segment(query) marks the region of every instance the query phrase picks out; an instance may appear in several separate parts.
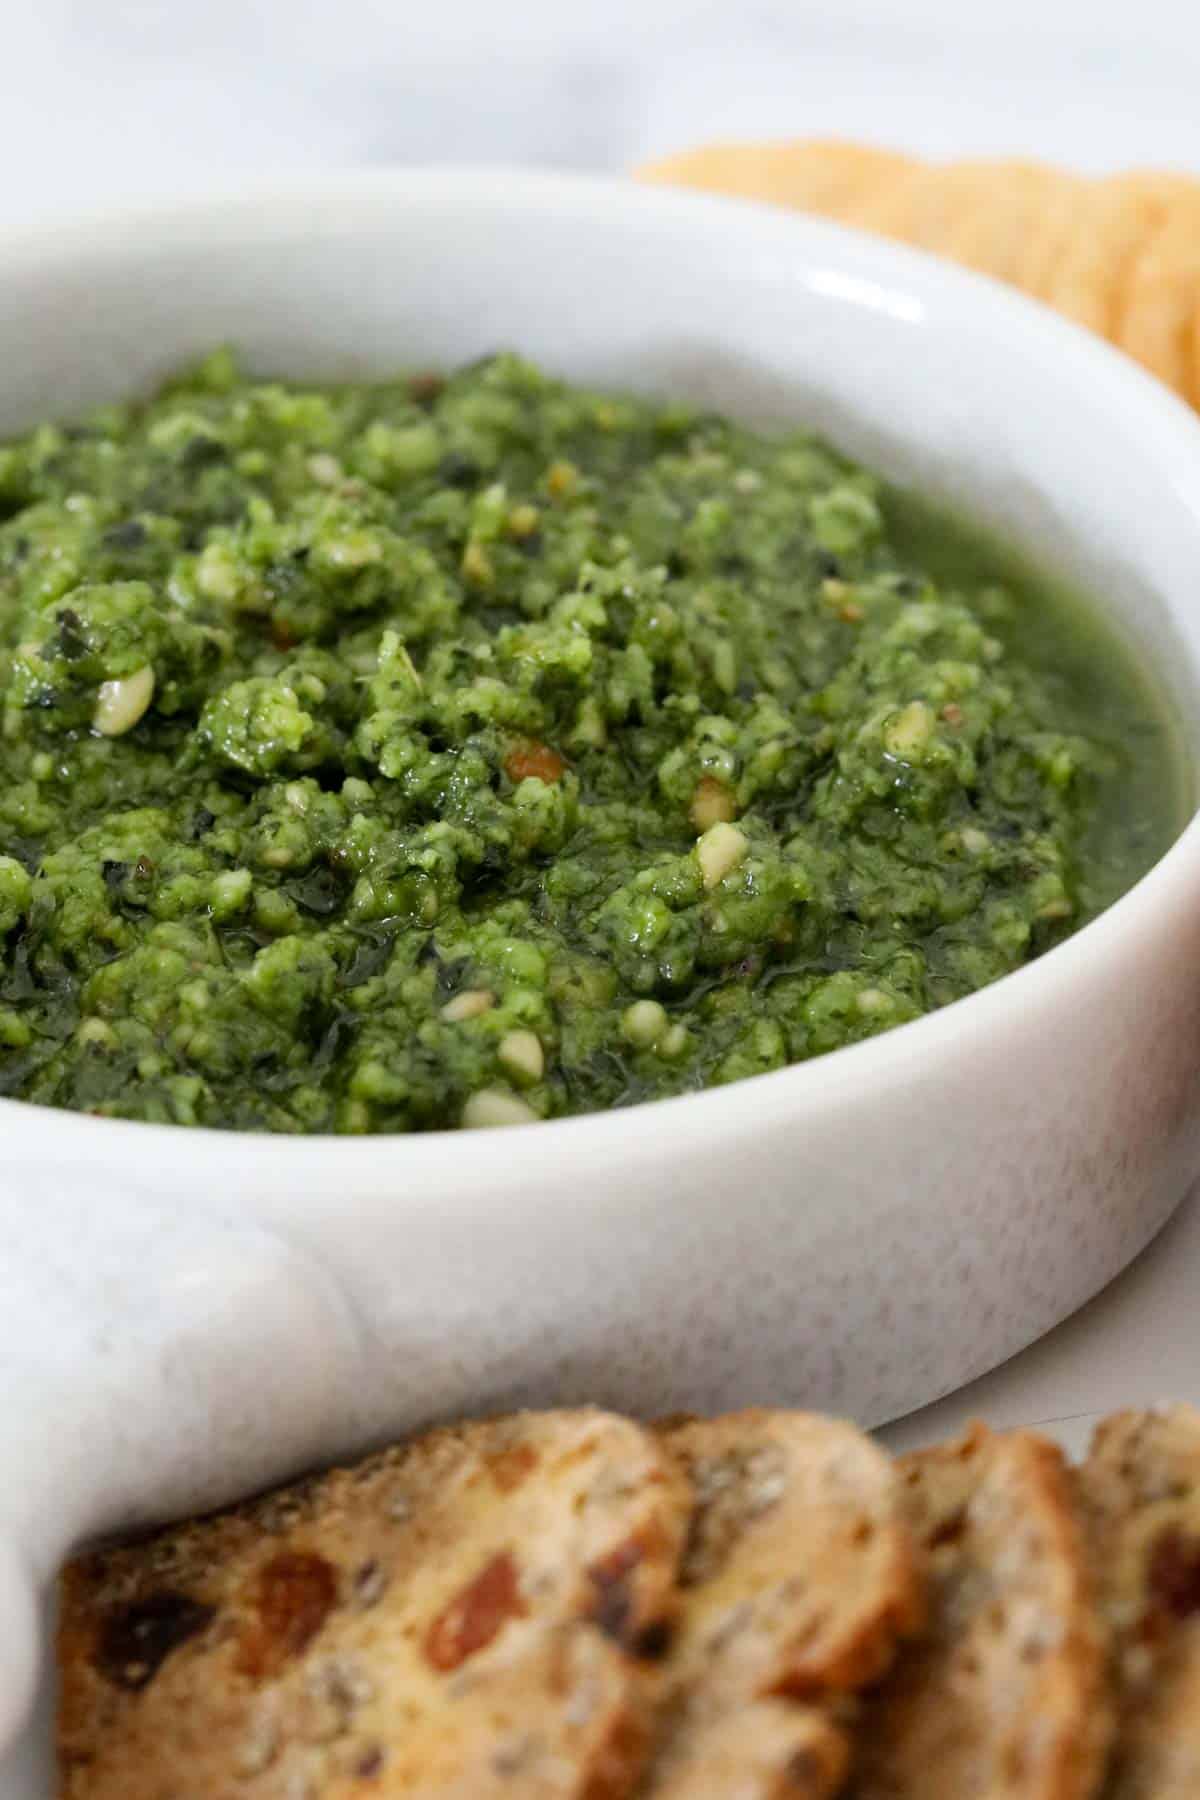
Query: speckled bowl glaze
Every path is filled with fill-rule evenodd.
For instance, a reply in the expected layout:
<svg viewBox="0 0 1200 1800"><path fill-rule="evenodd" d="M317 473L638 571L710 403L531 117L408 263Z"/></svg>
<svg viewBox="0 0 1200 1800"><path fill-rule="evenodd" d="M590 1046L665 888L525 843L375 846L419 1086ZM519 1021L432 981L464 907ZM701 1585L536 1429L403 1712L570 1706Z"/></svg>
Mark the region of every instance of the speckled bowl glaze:
<svg viewBox="0 0 1200 1800"><path fill-rule="evenodd" d="M61 1554L82 1536L214 1503L432 1418L526 1402L597 1400L640 1411L772 1401L814 1404L876 1423L934 1398L1018 1350L1097 1291L1161 1225L1200 1166L1200 834L1193 824L1154 871L1104 917L1019 975L896 1033L733 1087L614 1114L519 1129L392 1139L287 1141L109 1122L0 1101L0 1360L0 1730L20 1717L35 1659L34 1598ZM125 393L224 338L261 369L332 378L461 359L511 344L575 379L680 392L757 421L809 420L853 453L966 507L1099 596L1172 692L1193 770L1200 759L1200 426L1132 365L1021 298L921 257L780 211L541 173L418 172L332 178L286 191L6 238L0 247L0 431Z"/></svg>

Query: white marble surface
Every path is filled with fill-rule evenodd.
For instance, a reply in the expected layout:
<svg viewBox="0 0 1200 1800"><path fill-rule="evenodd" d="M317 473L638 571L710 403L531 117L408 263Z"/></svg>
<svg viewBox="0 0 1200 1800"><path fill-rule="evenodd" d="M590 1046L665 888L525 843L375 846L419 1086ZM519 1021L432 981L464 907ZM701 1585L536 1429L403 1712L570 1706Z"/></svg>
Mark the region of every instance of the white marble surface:
<svg viewBox="0 0 1200 1800"><path fill-rule="evenodd" d="M1187 0L1013 0L1001 5L946 0L742 0L615 0L572 9L544 0L507 8L482 0L428 6L401 0L41 0L5 9L5 54L0 67L0 221L122 196L161 194L254 173L379 161L507 160L615 167L705 136L841 131L936 152L1040 153L1088 167L1148 160L1200 165L1200 9Z"/></svg>

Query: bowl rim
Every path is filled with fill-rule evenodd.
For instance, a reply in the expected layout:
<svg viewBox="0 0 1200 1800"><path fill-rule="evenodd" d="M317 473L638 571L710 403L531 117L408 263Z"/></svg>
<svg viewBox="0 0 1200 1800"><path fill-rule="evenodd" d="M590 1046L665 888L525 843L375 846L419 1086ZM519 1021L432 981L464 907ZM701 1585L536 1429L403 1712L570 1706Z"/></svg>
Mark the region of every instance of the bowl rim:
<svg viewBox="0 0 1200 1800"><path fill-rule="evenodd" d="M1072 381L1098 384L1106 409L1122 411L1127 439L1155 445L1178 501L1194 514L1200 546L1200 421L1182 401L1112 346L1008 286L925 253L785 206L638 182L627 177L514 166L439 164L301 175L50 218L0 230L6 278L97 254L117 260L151 236L157 244L286 229L324 237L365 210L396 230L397 208L408 201L591 215L613 224L628 215L772 245L786 265L770 277L807 285L849 271L858 305L891 312L906 300L992 315L995 323L1051 347ZM1200 899L1200 806L1194 796L1186 823L1158 861L1101 914L1043 956L967 996L871 1038L731 1084L604 1111L539 1121L537 1130L504 1128L504 1175L542 1183L578 1162L653 1167L678 1148L691 1158L785 1120L792 1124L899 1086L972 1040L1015 1024L1032 1002L1055 1011L1096 966L1169 929L1172 914ZM265 1167L300 1178L294 1201L311 1201L330 1175L406 1177L405 1204L422 1204L421 1179L446 1175L450 1155L461 1167L427 1201L477 1194L479 1173L494 1165L496 1128L364 1135L271 1133L104 1118L8 1097L0 1098L0 1124L12 1153L35 1136L54 1158L105 1149L135 1172L142 1157L178 1153L236 1163L250 1179ZM1200 753L1190 753L1192 774L1200 771Z"/></svg>

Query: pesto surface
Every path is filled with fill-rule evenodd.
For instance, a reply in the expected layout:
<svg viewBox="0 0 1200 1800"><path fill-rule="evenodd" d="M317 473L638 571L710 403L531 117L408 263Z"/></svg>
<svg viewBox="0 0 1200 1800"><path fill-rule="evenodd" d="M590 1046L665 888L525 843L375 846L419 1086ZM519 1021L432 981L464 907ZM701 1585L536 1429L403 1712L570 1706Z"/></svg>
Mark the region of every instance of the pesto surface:
<svg viewBox="0 0 1200 1800"><path fill-rule="evenodd" d="M767 439L707 413L574 390L505 355L453 374L323 390L246 380L223 351L146 403L104 409L70 428L46 424L0 450L0 1093L140 1120L288 1131L399 1131L583 1112L729 1081L836 1048L941 1006L1018 967L1074 930L1154 862L1175 830L1169 735L1140 676L1098 625L985 545L902 506L868 474L802 434Z"/></svg>

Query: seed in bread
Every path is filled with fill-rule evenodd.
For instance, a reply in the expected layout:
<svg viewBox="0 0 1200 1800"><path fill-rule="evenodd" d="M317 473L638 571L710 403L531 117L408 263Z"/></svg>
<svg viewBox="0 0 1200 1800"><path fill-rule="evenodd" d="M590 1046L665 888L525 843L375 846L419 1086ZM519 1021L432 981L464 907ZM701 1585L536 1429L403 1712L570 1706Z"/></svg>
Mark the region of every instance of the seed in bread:
<svg viewBox="0 0 1200 1800"><path fill-rule="evenodd" d="M1200 1793L1200 1411L1179 1405L1159 1412L1124 1412L1100 1425L1078 1480L1094 1549L1101 1601L1113 1632L1119 1732L1105 1800L1194 1800Z"/></svg>
<svg viewBox="0 0 1200 1800"><path fill-rule="evenodd" d="M664 1429L664 1440L689 1480L695 1509L681 1572L682 1605L675 1637L662 1671L666 1699L659 1751L643 1791L661 1800L736 1793L748 1800L769 1800L776 1795L818 1800L837 1791L845 1773L846 1741L837 1719L843 1697L879 1677L890 1663L899 1639L915 1630L922 1618L923 1586L894 1468L882 1453L850 1425L801 1413L751 1411L712 1422L683 1422ZM731 1771L728 1785L717 1778L717 1769Z"/></svg>
<svg viewBox="0 0 1200 1800"><path fill-rule="evenodd" d="M995 1435L976 1426L959 1441L904 1458L900 1464L913 1528L930 1558L932 1616L927 1640L906 1653L865 1708L856 1738L855 1800L1092 1800L1102 1772L1111 1722L1105 1675L1105 1640L1093 1600L1084 1541L1066 1469L1058 1449L1030 1433Z"/></svg>
<svg viewBox="0 0 1200 1800"><path fill-rule="evenodd" d="M347 1800L352 1796L521 1796L607 1800L625 1793L646 1749L653 1651L670 1627L688 1513L687 1484L664 1446L649 1431L597 1410L519 1416L441 1432L244 1508L74 1565L65 1578L60 1636L60 1762L64 1800Z"/></svg>

